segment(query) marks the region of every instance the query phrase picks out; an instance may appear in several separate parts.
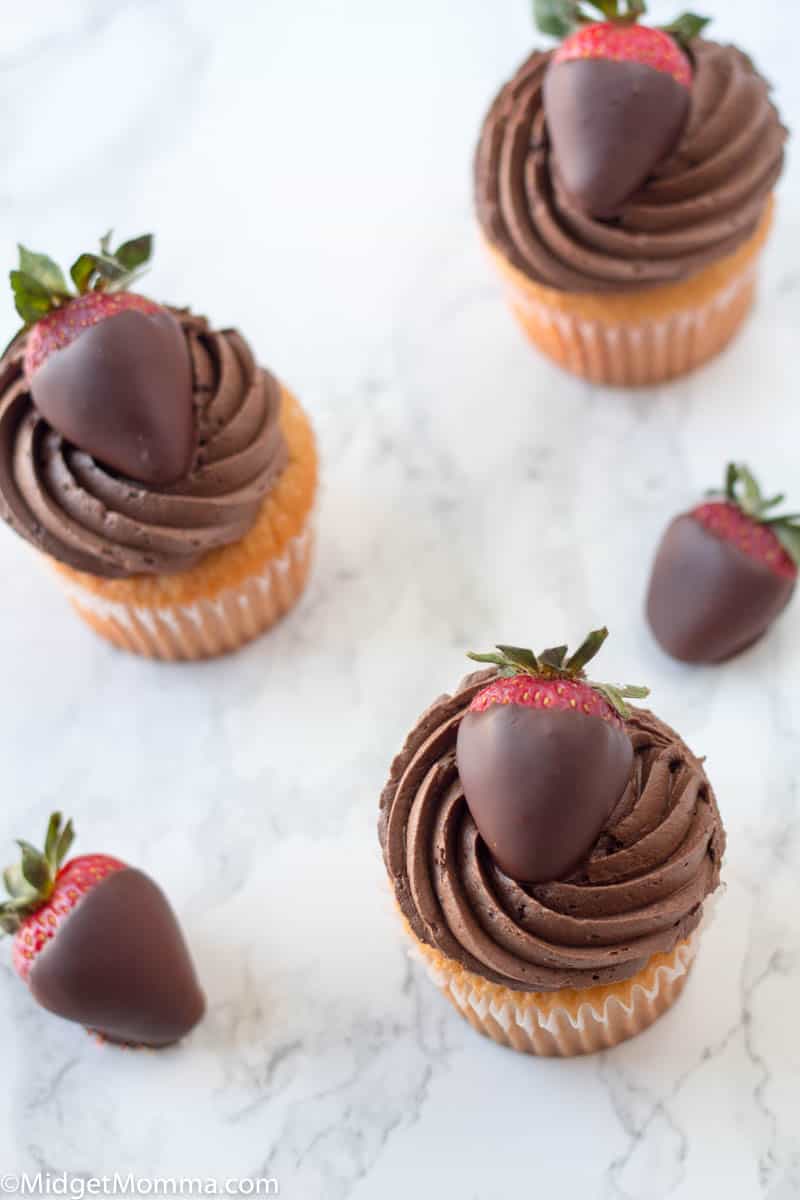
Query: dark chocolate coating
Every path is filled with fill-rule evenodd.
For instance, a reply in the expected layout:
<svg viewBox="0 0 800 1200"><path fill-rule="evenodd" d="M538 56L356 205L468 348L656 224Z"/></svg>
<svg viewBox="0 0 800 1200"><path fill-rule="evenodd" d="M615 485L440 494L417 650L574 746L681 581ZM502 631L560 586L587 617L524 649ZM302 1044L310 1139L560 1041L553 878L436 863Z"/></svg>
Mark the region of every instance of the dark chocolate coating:
<svg viewBox="0 0 800 1200"><path fill-rule="evenodd" d="M195 446L195 420L190 356L179 320L166 310L149 313L128 309L84 330L71 344L52 353L32 378L30 390L37 410L65 439L128 478L152 485L176 483L190 472Z"/></svg>
<svg viewBox="0 0 800 1200"><path fill-rule="evenodd" d="M568 195L582 210L599 219L613 217L630 197L645 183L655 167L673 151L687 120L690 106L690 92L670 75L641 63L585 59L550 64L544 80L544 106L557 174Z"/></svg>
<svg viewBox="0 0 800 1200"><path fill-rule="evenodd" d="M57 1015L80 1024L114 1042L155 1047L170 1045L189 1033L205 1014L205 1004L183 936L167 899L154 882L138 870L125 869L109 875L79 902L57 933L35 961L29 976L30 990L38 1003Z"/></svg>
<svg viewBox="0 0 800 1200"><path fill-rule="evenodd" d="M516 705L493 705L481 713L467 712L458 728L457 764L467 804L481 836L495 861L505 873L518 882L535 883L563 879L586 858L626 788L634 761L631 741L623 727L580 712L539 710Z"/></svg>
<svg viewBox="0 0 800 1200"><path fill-rule="evenodd" d="M718 537L688 514L676 518L667 528L657 552L651 575L646 604L647 619L659 644L672 657L689 663L716 663L732 657L759 639L785 607L794 591L795 580L779 575L741 550L733 543Z"/></svg>

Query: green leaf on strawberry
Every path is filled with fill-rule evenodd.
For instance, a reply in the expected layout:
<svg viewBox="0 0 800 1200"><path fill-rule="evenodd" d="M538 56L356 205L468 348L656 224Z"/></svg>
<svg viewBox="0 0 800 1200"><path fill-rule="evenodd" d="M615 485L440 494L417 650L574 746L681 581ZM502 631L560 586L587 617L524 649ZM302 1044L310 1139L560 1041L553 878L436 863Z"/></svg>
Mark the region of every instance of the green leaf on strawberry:
<svg viewBox="0 0 800 1200"><path fill-rule="evenodd" d="M727 502L734 505L755 523L770 527L794 563L800 567L800 513L791 513L772 515L772 510L785 501L785 495L781 493L765 498L756 479L747 466L731 462L727 465L723 489L709 489L708 496L723 496Z"/></svg>
<svg viewBox="0 0 800 1200"><path fill-rule="evenodd" d="M126 242L119 246L115 254L116 259L129 271L137 271L151 259L153 247L153 235L143 235Z"/></svg>
<svg viewBox="0 0 800 1200"><path fill-rule="evenodd" d="M0 930L12 934L18 930L24 918L46 903L53 891L58 873L74 842L74 830L71 820L64 824L61 813L53 813L50 819L46 835L44 851L40 851L26 841L17 841L22 853L20 862L5 869L3 879L10 898L0 904Z"/></svg>
<svg viewBox="0 0 800 1200"><path fill-rule="evenodd" d="M535 23L542 32L552 37L563 38L567 36L580 24L586 19L582 14L581 5L577 0L534 0L534 15Z"/></svg>
<svg viewBox="0 0 800 1200"><path fill-rule="evenodd" d="M475 662L495 666L502 677L512 677L526 675L546 681L565 680L585 682L588 687L600 694L623 720L630 715L625 699L643 699L649 695L649 689L638 685L615 685L595 682L587 679L584 668L600 649L608 635L608 629L603 627L590 633L578 649L567 659L567 646L552 647L537 654L528 649L506 645L496 645L495 652L483 653L469 652L468 657Z"/></svg>
<svg viewBox="0 0 800 1200"><path fill-rule="evenodd" d="M48 288L33 276L21 270L11 270L10 278L16 309L25 322L26 327L34 323L51 311L55 307L52 295Z"/></svg>
<svg viewBox="0 0 800 1200"><path fill-rule="evenodd" d="M95 260L96 256L90 253L82 253L72 265L70 269L70 274L74 284L79 294L85 294L89 289L89 281L95 269Z"/></svg>
<svg viewBox="0 0 800 1200"><path fill-rule="evenodd" d="M505 666L517 668L524 672L536 672L541 669L538 657L529 649L505 645L498 645L497 649Z"/></svg>
<svg viewBox="0 0 800 1200"><path fill-rule="evenodd" d="M542 651L538 657L540 663L552 668L556 670L560 670L564 664L568 649L567 645L562 645Z"/></svg>
<svg viewBox="0 0 800 1200"><path fill-rule="evenodd" d="M48 256L32 252L20 244L18 246L20 271L33 278L51 293L64 295L68 294L68 286L60 267Z"/></svg>
<svg viewBox="0 0 800 1200"><path fill-rule="evenodd" d="M153 236L148 234L122 242L115 251L111 249L111 231L100 239L100 253L84 252L75 260L70 269L70 277L76 290L72 292L61 268L49 257L19 245L19 266L10 272L10 280L16 309L24 323L23 329L27 329L48 314L79 296L92 292L114 292L127 290L151 258L153 249Z"/></svg>
<svg viewBox="0 0 800 1200"><path fill-rule="evenodd" d="M606 626L589 633L583 642L567 661L565 669L571 675L579 676L588 662L596 655L608 636L608 630Z"/></svg>
<svg viewBox="0 0 800 1200"><path fill-rule="evenodd" d="M634 24L647 13L646 0L533 0L534 21L542 33L561 39L566 38L582 25L604 22L616 24ZM710 20L688 11L660 29L670 35L684 47L702 32Z"/></svg>
<svg viewBox="0 0 800 1200"><path fill-rule="evenodd" d="M698 37L710 22L710 18L706 18L690 12L682 15L669 24L661 27L663 31L669 33L680 43L684 46L688 45L692 40Z"/></svg>

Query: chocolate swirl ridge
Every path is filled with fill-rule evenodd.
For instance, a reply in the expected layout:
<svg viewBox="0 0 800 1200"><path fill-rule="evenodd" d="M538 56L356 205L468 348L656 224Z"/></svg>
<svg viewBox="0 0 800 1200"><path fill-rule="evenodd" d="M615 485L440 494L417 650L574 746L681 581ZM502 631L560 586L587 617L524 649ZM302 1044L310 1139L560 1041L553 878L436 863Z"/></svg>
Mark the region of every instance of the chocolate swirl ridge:
<svg viewBox="0 0 800 1200"><path fill-rule="evenodd" d="M699 924L704 899L718 886L724 836L714 795L700 762L672 730L647 710L634 709L626 725L635 750L631 779L607 825L581 867L570 878L526 887L508 878L492 860L469 813L459 778L455 756L458 726L473 697L493 677L490 671L469 676L453 696L443 696L422 716L394 763L382 796L379 829L384 858L398 904L417 938L490 980L519 990L540 991L614 982L632 976L657 952L667 952Z"/></svg>
<svg viewBox="0 0 800 1200"><path fill-rule="evenodd" d="M487 239L507 260L539 284L570 292L623 292L679 281L733 252L756 232L782 168L786 133L770 97L770 87L738 49L698 40L692 44L694 74L689 115L680 143L635 196L631 197L613 221L594 220L580 211L563 189L550 148L541 91L551 53L534 52L497 96L485 120L476 155L475 178L477 213Z"/></svg>
<svg viewBox="0 0 800 1200"><path fill-rule="evenodd" d="M176 309L189 349L192 365L197 441L192 467L186 478L168 487L151 487L124 478L66 441L43 418L33 403L23 372L24 338L17 339L0 363L0 511L4 519L39 550L76 569L107 579L186 570L212 549L238 541L253 526L263 499L287 464L287 450L280 424L281 388L274 376L258 367L246 342L235 330L213 331L204 318Z"/></svg>

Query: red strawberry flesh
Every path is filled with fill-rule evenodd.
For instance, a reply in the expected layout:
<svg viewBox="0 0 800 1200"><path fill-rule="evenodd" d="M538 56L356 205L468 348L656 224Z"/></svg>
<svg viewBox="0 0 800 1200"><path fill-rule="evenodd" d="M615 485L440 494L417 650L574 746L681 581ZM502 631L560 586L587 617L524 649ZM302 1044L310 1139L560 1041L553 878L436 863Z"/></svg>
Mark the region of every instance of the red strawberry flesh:
<svg viewBox="0 0 800 1200"><path fill-rule="evenodd" d="M599 59L616 62L635 62L671 76L678 83L687 89L691 87L693 75L690 61L670 35L660 30L637 24L621 24L600 22L581 28L565 40L553 54L554 63L590 59Z"/></svg>
<svg viewBox="0 0 800 1200"><path fill-rule="evenodd" d="M14 939L12 961L15 969L22 980L27 981L34 962L50 940L56 936L60 927L81 900L109 875L125 868L125 864L115 858L103 855L88 855L76 858L67 863L58 873L53 892L48 901L25 919Z"/></svg>
<svg viewBox="0 0 800 1200"><path fill-rule="evenodd" d="M492 704L511 705L554 711L573 711L596 717L621 727L621 719L604 697L589 685L581 681L566 679L547 679L537 678L529 674L521 674L513 677L501 677L495 680L475 696L470 706L470 712L485 712Z"/></svg>
<svg viewBox="0 0 800 1200"><path fill-rule="evenodd" d="M725 501L711 501L700 505L692 511L691 516L716 537L734 544L747 556L766 566L776 574L787 579L796 580L798 572L797 567L771 527L748 516L738 505Z"/></svg>
<svg viewBox="0 0 800 1200"><path fill-rule="evenodd" d="M51 354L68 346L86 330L113 316L125 311L135 311L151 314L161 311L160 306L145 297L132 293L90 292L73 299L37 321L27 334L24 362L24 371L29 382Z"/></svg>

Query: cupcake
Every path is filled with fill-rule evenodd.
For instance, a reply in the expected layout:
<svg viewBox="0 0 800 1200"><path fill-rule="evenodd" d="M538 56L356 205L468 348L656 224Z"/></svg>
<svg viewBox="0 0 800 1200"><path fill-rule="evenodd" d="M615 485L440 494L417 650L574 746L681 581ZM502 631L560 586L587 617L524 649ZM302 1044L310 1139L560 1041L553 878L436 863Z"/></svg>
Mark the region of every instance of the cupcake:
<svg viewBox="0 0 800 1200"><path fill-rule="evenodd" d="M744 52L698 37L706 22L689 15L661 30L637 23L644 4L623 4L617 17L583 25L571 0L536 5L542 31L566 38L554 52L535 51L500 92L485 119L475 162L476 205L483 238L503 279L512 308L530 339L561 366L595 383L622 386L652 385L680 376L714 357L738 331L753 302L759 256L771 226L773 189L782 170L786 132L770 99L770 89ZM610 5L587 4L602 16Z"/></svg>
<svg viewBox="0 0 800 1200"><path fill-rule="evenodd" d="M151 255L152 239L146 235L111 249L107 236L96 254L82 254L70 268L75 294L52 259L21 249L19 269L10 273L17 309L25 324L0 361L0 503L4 520L48 559L79 615L98 633L121 648L159 660L199 660L232 651L261 634L292 607L304 588L310 567L317 464L313 432L298 401L270 372L258 366L246 341L235 330L216 330L189 310L164 307L127 289Z"/></svg>
<svg viewBox="0 0 800 1200"><path fill-rule="evenodd" d="M584 669L607 635L604 629L591 634L572 657L563 646L538 654L505 645L492 655L470 656L491 665L465 679L453 695L441 696L418 721L393 764L381 799L379 831L385 864L407 934L436 984L476 1031L525 1053L566 1057L610 1047L643 1031L671 1006L682 992L697 951L704 902L718 886L725 839L714 794L700 761L673 730L645 708L628 708L625 698L646 696L646 689L613 687L588 681Z"/></svg>

